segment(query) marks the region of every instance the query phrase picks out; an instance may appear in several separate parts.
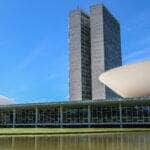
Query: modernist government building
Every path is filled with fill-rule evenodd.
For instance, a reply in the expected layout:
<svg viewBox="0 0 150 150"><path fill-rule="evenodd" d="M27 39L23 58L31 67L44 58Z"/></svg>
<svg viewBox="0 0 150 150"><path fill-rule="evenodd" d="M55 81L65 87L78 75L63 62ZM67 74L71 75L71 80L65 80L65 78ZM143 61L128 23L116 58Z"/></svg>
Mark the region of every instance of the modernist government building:
<svg viewBox="0 0 150 150"><path fill-rule="evenodd" d="M150 126L150 81L149 77L150 69L150 62L147 61L136 64L122 66L121 48L120 25L118 21L103 4L98 4L90 7L90 11L86 13L83 9L78 8L70 12L69 17L69 61L70 65L69 74L69 101L63 102L38 103L32 104L20 104L0 105L0 127L144 127Z"/></svg>

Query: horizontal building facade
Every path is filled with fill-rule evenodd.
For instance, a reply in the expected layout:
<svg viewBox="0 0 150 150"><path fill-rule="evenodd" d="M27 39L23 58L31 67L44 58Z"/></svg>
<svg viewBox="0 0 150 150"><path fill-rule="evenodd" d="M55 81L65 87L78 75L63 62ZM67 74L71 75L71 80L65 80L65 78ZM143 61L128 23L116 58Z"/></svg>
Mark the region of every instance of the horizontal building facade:
<svg viewBox="0 0 150 150"><path fill-rule="evenodd" d="M150 125L150 98L138 98L136 99L121 99L116 101L112 100L91 101L69 102L52 103L30 104L23 104L4 106L0 106L0 127L131 127L136 126L140 127L144 126L145 127Z"/></svg>

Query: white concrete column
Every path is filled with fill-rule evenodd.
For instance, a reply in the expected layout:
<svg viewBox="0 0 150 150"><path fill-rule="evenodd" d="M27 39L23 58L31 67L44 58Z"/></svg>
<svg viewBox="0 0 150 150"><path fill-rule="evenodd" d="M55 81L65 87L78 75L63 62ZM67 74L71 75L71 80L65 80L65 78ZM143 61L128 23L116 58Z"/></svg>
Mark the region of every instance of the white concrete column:
<svg viewBox="0 0 150 150"><path fill-rule="evenodd" d="M88 108L88 126L90 129L91 123L91 107L89 103Z"/></svg>
<svg viewBox="0 0 150 150"><path fill-rule="evenodd" d="M36 105L35 112L35 127L37 127L38 121L38 109Z"/></svg>
<svg viewBox="0 0 150 150"><path fill-rule="evenodd" d="M63 109L61 105L60 106L60 126L62 129L63 125Z"/></svg>
<svg viewBox="0 0 150 150"><path fill-rule="evenodd" d="M120 101L119 104L119 109L120 121L120 128L122 128L122 106Z"/></svg>
<svg viewBox="0 0 150 150"><path fill-rule="evenodd" d="M16 120L16 111L14 107L13 112L13 128L15 128Z"/></svg>

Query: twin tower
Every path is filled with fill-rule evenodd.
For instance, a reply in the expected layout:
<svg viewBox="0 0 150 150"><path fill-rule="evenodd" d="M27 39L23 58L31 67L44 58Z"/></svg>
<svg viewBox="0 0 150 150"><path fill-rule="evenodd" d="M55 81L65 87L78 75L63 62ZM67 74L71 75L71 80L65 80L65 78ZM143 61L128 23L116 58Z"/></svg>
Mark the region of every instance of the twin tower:
<svg viewBox="0 0 150 150"><path fill-rule="evenodd" d="M90 12L89 14L78 8L70 12L69 19L69 59L70 63L69 78L69 95L71 101L78 100L89 100L112 99L118 96L106 86L99 82L98 78L100 74L108 70L122 65L121 52L120 24L104 5L97 4L99 5L94 5L90 7Z"/></svg>

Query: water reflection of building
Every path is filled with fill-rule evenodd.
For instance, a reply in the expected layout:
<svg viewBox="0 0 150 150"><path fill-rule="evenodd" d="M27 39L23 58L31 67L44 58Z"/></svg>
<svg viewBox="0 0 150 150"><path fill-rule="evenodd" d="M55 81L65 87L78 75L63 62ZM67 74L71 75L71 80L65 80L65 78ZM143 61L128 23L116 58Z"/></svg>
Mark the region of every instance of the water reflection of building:
<svg viewBox="0 0 150 150"><path fill-rule="evenodd" d="M53 136L43 136L15 137L16 136L10 137L0 137L0 149L3 150L9 149L14 150L50 150L48 149L55 150L75 150L79 149L84 150L100 150L98 149L105 150L135 150L133 149L140 150L148 150L150 145L149 141L150 139L150 134L148 133L120 133L116 134L100 134L80 135L69 135L63 136L64 135Z"/></svg>

